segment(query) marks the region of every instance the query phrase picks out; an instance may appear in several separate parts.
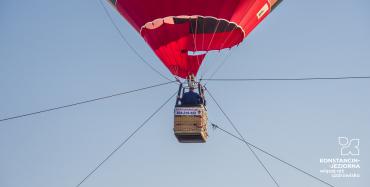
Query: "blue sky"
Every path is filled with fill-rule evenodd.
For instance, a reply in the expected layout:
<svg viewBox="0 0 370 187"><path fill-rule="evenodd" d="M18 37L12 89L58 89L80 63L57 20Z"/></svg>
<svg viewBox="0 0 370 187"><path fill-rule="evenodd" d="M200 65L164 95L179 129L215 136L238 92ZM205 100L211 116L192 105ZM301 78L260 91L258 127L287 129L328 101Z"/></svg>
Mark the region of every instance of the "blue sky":
<svg viewBox="0 0 370 187"><path fill-rule="evenodd" d="M21 114L147 86L165 81L141 62L139 58L124 44L97 1L69 1L21 0L21 1L0 1L0 118ZM369 145L370 119L370 80L343 80L341 81L257 82L234 83L210 82L207 86L249 141L262 147L338 187L350 186L365 187L370 183ZM57 111L0 123L0 187L57 187L74 186L178 88L173 84L146 91ZM224 67L216 74L215 78L264 78L366 76L370 75L370 21L369 2L364 0L344 1L327 0L297 1L286 0L238 47L233 49L230 57ZM173 103L169 103L156 117L89 179L82 185L87 187L114 186L211 186L215 187L232 186L275 186L245 146L219 131L210 129L209 141L205 144L178 144L172 133ZM340 135L360 139L361 178L349 179L332 178L318 171L324 167L319 162L320 158L340 157L337 139ZM258 152L282 187L305 186L320 187L322 184ZM110 7L113 18L133 46L156 68L168 76L170 75L141 37ZM230 130L231 128L214 103L209 100L208 108L210 121ZM206 58L205 67L214 68L226 53L215 53Z"/></svg>

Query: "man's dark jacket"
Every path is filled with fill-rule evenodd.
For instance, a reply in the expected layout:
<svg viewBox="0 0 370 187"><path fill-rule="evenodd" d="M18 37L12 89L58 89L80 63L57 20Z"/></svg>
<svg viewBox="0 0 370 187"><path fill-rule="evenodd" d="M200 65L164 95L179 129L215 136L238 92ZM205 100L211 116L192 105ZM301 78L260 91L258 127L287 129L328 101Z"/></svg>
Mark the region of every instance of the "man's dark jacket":
<svg viewBox="0 0 370 187"><path fill-rule="evenodd" d="M194 105L198 105L203 103L203 99L199 96L199 94L193 91L189 91L189 92L184 93L181 100L181 105L190 105L188 106Z"/></svg>

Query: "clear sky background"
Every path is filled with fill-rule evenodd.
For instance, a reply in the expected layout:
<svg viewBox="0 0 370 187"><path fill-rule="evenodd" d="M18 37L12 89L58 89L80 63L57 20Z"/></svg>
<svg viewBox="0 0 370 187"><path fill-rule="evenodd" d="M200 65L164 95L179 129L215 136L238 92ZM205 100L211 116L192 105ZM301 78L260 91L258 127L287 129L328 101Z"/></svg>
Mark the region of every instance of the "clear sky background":
<svg viewBox="0 0 370 187"><path fill-rule="evenodd" d="M166 81L143 64L121 39L96 0L63 1L29 0L8 1L2 0L0 4L0 118L21 114L138 88ZM370 80L340 80L342 81L256 82L233 83L209 82L208 88L249 141L269 151L338 187L368 187L370 183L370 136ZM13 120L0 123L0 187L74 187L103 159L177 89L176 83L166 86L71 108ZM264 22L259 25L239 47L235 48L224 67L216 74L215 78L284 78L307 77L370 76L370 2L366 0L338 1L334 0L285 1ZM220 187L231 186L236 187L255 186L274 187L273 183L246 147L218 130L209 130L209 141L205 144L179 144L172 133L174 100L168 104L155 118L82 185L88 187L134 187L151 186L172 187L205 186ZM337 137L360 138L361 177L353 179L337 179L318 172L323 168L318 159L340 157ZM262 154L258 153L282 187L320 187L324 185ZM145 42L122 17L109 7L110 12L123 33L144 58L166 75L171 76ZM209 99L209 120L231 131L231 128L214 103ZM206 59L205 65L211 68L221 61L224 54L214 53Z"/></svg>

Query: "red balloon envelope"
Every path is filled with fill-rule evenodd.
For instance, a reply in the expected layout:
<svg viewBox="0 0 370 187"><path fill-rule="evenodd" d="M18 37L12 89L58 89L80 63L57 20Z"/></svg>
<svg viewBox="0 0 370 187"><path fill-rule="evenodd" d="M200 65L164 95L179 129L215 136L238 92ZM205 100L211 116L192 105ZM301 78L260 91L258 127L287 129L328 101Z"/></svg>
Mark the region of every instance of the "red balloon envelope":
<svg viewBox="0 0 370 187"><path fill-rule="evenodd" d="M119 13L136 29L147 42L156 54L172 73L174 75L184 78L191 74L196 75L206 53L199 54L199 52L206 52L212 50L219 50L232 47L240 43L271 11L277 0L110 0Z"/></svg>

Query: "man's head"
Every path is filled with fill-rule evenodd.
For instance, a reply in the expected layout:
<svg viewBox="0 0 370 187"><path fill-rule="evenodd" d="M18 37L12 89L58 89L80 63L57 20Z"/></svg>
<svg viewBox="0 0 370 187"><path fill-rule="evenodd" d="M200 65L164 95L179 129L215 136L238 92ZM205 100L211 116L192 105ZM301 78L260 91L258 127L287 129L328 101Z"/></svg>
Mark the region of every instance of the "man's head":
<svg viewBox="0 0 370 187"><path fill-rule="evenodd" d="M189 90L189 91L194 92L194 87L190 87Z"/></svg>

